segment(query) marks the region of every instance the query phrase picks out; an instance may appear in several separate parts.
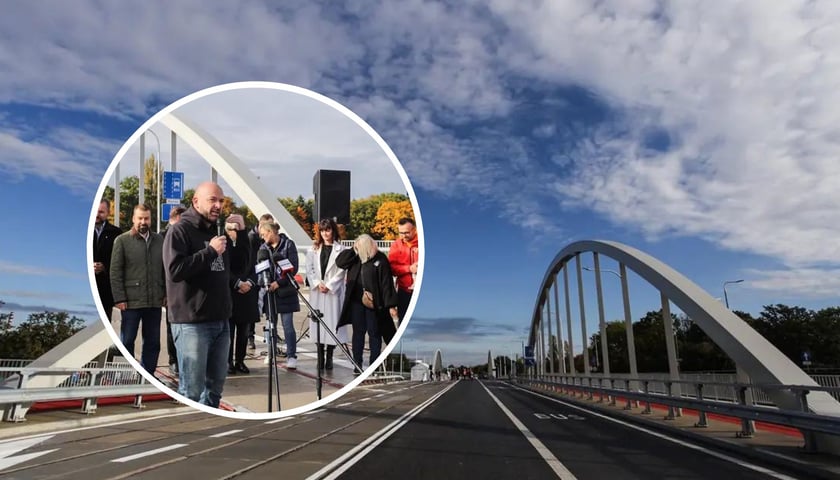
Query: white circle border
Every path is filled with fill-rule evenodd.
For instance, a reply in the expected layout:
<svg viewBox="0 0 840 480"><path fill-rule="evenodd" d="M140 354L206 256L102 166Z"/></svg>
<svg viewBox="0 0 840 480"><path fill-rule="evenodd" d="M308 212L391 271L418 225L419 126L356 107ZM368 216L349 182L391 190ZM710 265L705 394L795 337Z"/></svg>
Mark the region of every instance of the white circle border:
<svg viewBox="0 0 840 480"><path fill-rule="evenodd" d="M390 160L403 182L413 208L419 244L420 262L415 282L416 287L405 316L391 342L382 351L376 362L365 370L355 379L337 391L321 399L299 407L275 412L234 412L208 406L189 399L161 382L143 368L137 360L129 354L104 312L104 308L99 297L93 270L89 268L88 273L91 290L101 320L116 346L138 373L164 393L185 404L211 414L237 419L268 420L301 414L318 408L338 399L367 379L388 356L400 340L413 314L422 283L425 259L425 246L421 215L415 192L404 169L392 150L381 136L364 120L348 108L332 99L308 89L284 83L264 81L244 81L222 84L200 90L175 101L144 122L126 141L113 158L101 181L92 206L86 245L93 245L94 224L99 204L108 185L107 181L113 174L119 163L142 134L160 121L164 116L193 101L203 97L226 91L257 88L279 90L299 94L318 101L338 111L354 122L374 140ZM93 265L93 250L87 248L87 266Z"/></svg>

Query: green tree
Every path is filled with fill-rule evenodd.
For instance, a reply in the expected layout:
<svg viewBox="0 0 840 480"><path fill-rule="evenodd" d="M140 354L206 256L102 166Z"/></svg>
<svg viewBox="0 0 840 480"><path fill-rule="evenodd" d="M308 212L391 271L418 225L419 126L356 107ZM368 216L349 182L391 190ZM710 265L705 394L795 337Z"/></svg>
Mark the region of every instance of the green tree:
<svg viewBox="0 0 840 480"><path fill-rule="evenodd" d="M67 312L42 312L30 314L27 320L16 327L12 327L11 314L6 314L0 321L0 358L29 359L36 359L83 328L83 320L74 316L70 317Z"/></svg>

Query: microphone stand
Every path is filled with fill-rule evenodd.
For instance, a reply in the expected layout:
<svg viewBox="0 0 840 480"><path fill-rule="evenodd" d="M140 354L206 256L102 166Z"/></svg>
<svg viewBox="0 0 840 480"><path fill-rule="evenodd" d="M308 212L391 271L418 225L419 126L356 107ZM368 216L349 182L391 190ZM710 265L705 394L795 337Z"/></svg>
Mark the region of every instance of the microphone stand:
<svg viewBox="0 0 840 480"><path fill-rule="evenodd" d="M268 408L268 412L272 412L272 395L276 394L278 412L281 410L279 372L276 365L277 325L276 317L274 292L267 289L268 285L265 285L266 289L267 315L267 324L263 330L268 332L269 353L268 392L267 400Z"/></svg>
<svg viewBox="0 0 840 480"><path fill-rule="evenodd" d="M355 362L352 355L343 343L339 341L336 335L323 321L323 313L313 307L300 290L300 287L293 275L289 271L286 275L290 282L294 287L299 297L306 306L309 311L309 318L313 318L317 321L316 326L316 346L320 344L320 332L322 327L334 341L357 371L362 372L363 370L360 365ZM317 374L316 389L316 395L319 401L322 397L322 386L323 382L322 371L320 363L320 354L316 363Z"/></svg>

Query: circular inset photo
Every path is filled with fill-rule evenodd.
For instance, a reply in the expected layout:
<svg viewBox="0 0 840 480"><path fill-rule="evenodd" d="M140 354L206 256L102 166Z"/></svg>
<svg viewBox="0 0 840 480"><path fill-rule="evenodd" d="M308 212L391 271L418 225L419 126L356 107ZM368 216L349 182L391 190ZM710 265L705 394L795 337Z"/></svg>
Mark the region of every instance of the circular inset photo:
<svg viewBox="0 0 840 480"><path fill-rule="evenodd" d="M329 98L299 87L267 82L243 82L214 87L191 94L157 113L132 135L115 156L96 193L88 237L91 286L105 326L117 347L108 353L113 361L127 361L150 382L176 399L208 412L239 418L269 418L297 414L331 402L373 375L380 379L401 380L402 372L387 371L385 360L406 327L421 286L423 258L422 223L414 191L400 163L382 138L356 114Z"/></svg>

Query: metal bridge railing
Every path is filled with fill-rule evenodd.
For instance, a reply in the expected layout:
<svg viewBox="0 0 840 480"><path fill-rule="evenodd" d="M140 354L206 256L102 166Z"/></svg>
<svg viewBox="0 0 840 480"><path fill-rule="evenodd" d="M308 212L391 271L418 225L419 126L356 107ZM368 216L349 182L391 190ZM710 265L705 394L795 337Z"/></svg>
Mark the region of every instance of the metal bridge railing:
<svg viewBox="0 0 840 480"><path fill-rule="evenodd" d="M128 363L108 363L103 367L98 367L94 361L81 368L51 367L45 368L29 367L30 361L15 360L5 360L0 368L0 375L7 387L0 389L0 409L3 413L3 420L17 422L25 420L25 416L33 402L65 400L82 400L82 413L93 414L97 407L97 399L103 397L134 396L134 408L142 408L142 395L162 393L155 386L149 383ZM26 388L33 376L67 376L57 387L41 388Z"/></svg>
<svg viewBox="0 0 840 480"><path fill-rule="evenodd" d="M605 395L612 406L616 403L616 396L626 400L625 410L632 408L632 402L640 402L646 405L643 413L651 413L651 403L661 404L669 407L668 418L674 418L674 408L688 408L698 411L700 420L696 426L706 427L706 413L715 413L740 418L742 422L742 430L738 436L750 437L754 432L751 421L758 421L801 429L806 439L806 448L813 448L816 444L812 437L815 432L840 435L840 417L813 414L808 407L807 393L821 391L836 394L840 393L840 387L832 386L785 385L773 384L752 384L695 380L676 380L623 376L574 376L549 374L514 378L517 383L573 393L582 392L591 400L597 394L603 402ZM772 391L789 391L799 399L799 411L787 410L767 405L748 405L747 390ZM711 398L705 393L718 388L734 392L733 399Z"/></svg>

